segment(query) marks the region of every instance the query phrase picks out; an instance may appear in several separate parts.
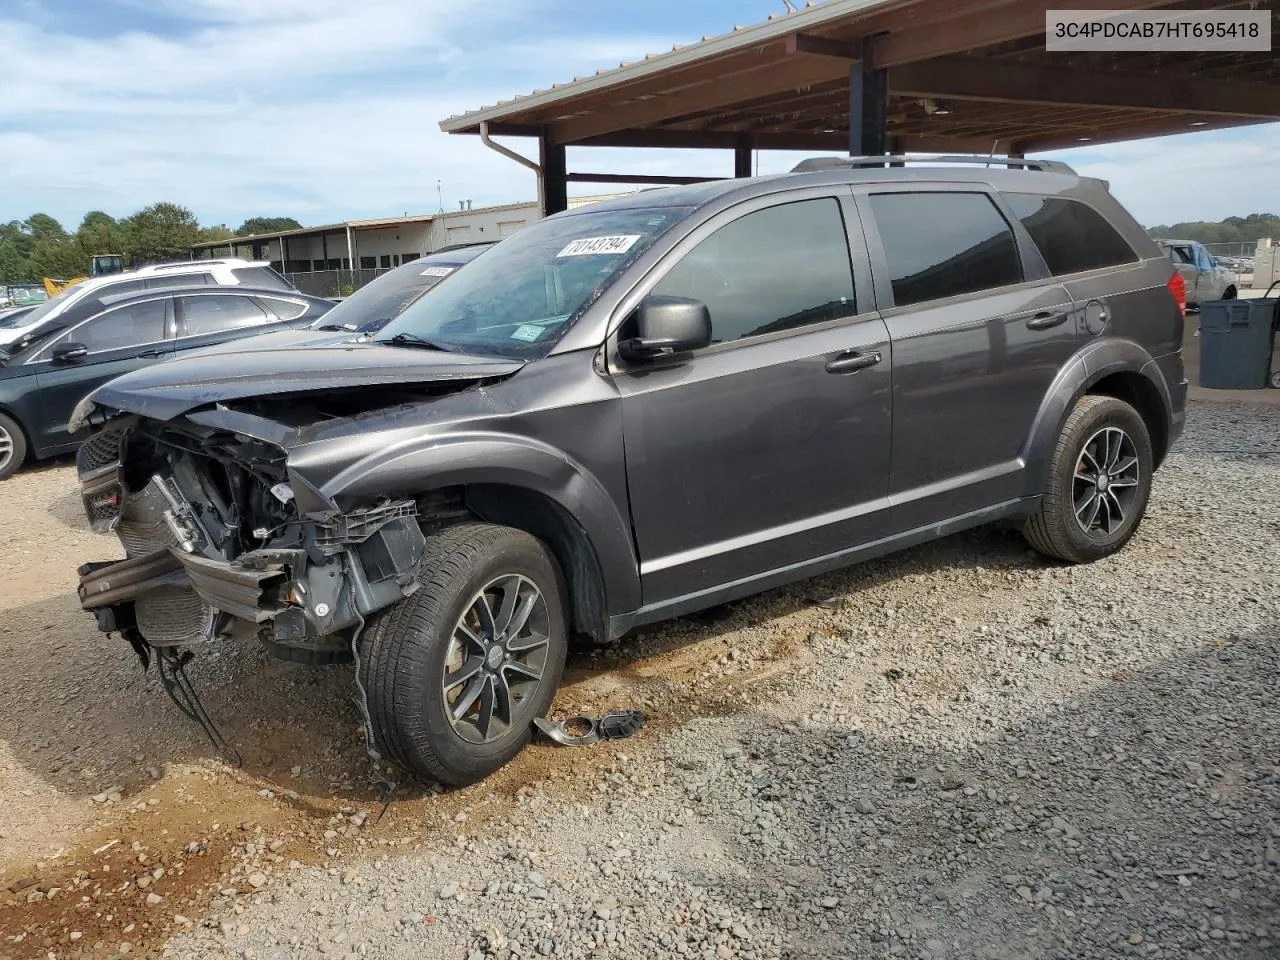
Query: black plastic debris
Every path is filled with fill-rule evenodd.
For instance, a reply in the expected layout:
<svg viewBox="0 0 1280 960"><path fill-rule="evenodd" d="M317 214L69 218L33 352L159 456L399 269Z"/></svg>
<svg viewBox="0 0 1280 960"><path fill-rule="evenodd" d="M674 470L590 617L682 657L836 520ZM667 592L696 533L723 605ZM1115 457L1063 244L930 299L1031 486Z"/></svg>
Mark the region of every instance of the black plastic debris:
<svg viewBox="0 0 1280 960"><path fill-rule="evenodd" d="M548 738L563 746L590 746L603 740L622 739L633 735L641 728L647 717L640 711L615 711L598 718L578 716L562 721L551 721L544 718L535 718L534 723Z"/></svg>

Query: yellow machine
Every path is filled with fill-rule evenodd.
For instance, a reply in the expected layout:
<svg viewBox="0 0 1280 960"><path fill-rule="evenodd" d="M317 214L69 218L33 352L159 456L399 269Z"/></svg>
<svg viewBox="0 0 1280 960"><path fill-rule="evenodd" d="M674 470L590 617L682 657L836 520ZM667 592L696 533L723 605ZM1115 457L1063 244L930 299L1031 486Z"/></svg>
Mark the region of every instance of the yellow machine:
<svg viewBox="0 0 1280 960"><path fill-rule="evenodd" d="M96 277L116 274L124 272L124 259L122 254L104 254L92 256L91 276ZM55 297L65 290L89 278L85 277L77 277L67 280L62 280L46 277L42 282L50 298Z"/></svg>

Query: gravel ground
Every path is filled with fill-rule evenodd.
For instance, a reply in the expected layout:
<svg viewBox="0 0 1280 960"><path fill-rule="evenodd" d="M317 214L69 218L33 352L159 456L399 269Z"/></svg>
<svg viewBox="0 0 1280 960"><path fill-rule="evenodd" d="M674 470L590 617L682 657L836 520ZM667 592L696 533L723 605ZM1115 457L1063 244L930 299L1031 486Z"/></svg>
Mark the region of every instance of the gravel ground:
<svg viewBox="0 0 1280 960"><path fill-rule="evenodd" d="M43 586L52 600L31 610L9 601L0 648L19 668L0 679L0 809L17 812L19 828L1 828L0 904L1 956L94 956L459 958L573 957L1248 958L1280 958L1280 410L1194 404L1185 438L1159 475L1145 525L1119 557L1077 569L1044 563L1014 533L983 529L732 606L722 617L678 622L641 634L613 653L575 658L556 712L640 706L652 719L635 739L585 750L537 745L489 782L460 791L404 788L382 820L365 787L348 673L274 665L252 650L221 655L197 679L247 761L240 771L223 766L117 650L85 629L61 579ZM56 548L32 550L20 561L44 579L103 545L64 525ZM70 471L52 470L11 480L25 504L66 489ZM115 697L75 713L105 679ZM34 882L4 901L11 877ZM32 639L59 656L35 657ZM65 868L51 851L66 842Z"/></svg>

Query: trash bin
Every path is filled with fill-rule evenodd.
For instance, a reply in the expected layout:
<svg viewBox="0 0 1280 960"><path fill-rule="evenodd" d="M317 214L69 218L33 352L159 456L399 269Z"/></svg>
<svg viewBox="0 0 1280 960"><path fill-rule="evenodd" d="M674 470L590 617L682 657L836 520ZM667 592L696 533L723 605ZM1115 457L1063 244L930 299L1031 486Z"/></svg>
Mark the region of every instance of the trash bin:
<svg viewBox="0 0 1280 960"><path fill-rule="evenodd" d="M1260 389L1269 386L1274 332L1280 298L1270 298L1270 292L1277 285L1273 283L1265 298L1210 301L1200 304L1200 386L1214 389Z"/></svg>

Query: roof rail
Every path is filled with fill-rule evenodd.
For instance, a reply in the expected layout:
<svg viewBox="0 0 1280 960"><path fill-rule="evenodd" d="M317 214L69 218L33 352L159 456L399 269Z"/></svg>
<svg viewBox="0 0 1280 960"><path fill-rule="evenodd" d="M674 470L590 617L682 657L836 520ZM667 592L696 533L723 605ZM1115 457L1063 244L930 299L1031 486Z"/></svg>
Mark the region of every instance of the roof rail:
<svg viewBox="0 0 1280 960"><path fill-rule="evenodd" d="M865 168L884 167L887 163L929 165L956 164L993 165L1034 171L1061 173L1074 175L1075 171L1068 165L1060 161L988 156L967 156L955 155L931 157L923 157L900 155L883 155L879 156L837 157L822 157L806 159L795 166L791 173L802 173L847 168Z"/></svg>

